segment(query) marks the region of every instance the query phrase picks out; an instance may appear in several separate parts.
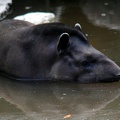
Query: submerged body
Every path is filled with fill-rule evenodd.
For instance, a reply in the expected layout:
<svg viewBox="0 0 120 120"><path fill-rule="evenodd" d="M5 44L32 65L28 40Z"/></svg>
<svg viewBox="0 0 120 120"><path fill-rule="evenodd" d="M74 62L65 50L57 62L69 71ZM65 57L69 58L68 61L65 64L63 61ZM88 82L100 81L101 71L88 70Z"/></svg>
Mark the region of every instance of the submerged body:
<svg viewBox="0 0 120 120"><path fill-rule="evenodd" d="M87 39L81 31L80 25L76 24L74 28L68 27L66 25L58 23L52 23L39 25L35 25L31 23L23 21L15 20L5 20L0 23L0 73L8 76L17 80L29 80L27 81L34 80L55 80L72 81L76 81L81 83L104 82L109 82L118 81L120 78L120 69L113 61L108 58L103 54L91 46Z"/></svg>

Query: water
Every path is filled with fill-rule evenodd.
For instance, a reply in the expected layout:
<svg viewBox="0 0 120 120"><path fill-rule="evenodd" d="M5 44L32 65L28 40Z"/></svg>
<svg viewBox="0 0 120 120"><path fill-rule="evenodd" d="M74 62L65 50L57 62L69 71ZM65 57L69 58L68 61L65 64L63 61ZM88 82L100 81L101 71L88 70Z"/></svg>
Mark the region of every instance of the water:
<svg viewBox="0 0 120 120"><path fill-rule="evenodd" d="M87 84L65 83L28 83L16 82L9 80L5 78L1 78L0 85L0 97L1 95L0 102L0 112L1 110L0 119L3 120L35 120L61 120L67 115L71 115L70 120L111 120L116 119L114 120L119 120L120 116L120 91L119 86L120 84L116 83L102 84Z"/></svg>
<svg viewBox="0 0 120 120"><path fill-rule="evenodd" d="M85 84L67 83L32 83L16 82L9 79L1 76L0 79L0 120L62 120L66 119L71 120L120 120L120 82L112 83ZM119 12L119 6L120 2L118 0L114 1L103 1L99 0L96 2L93 0L90 1L86 0L70 0L66 2L65 0L58 0L54 1L44 0L25 0L27 1L22 0L13 1L12 13L7 16L7 18L12 18L16 16L30 12L37 11L42 11L51 12L55 13L57 17L56 20L57 21L63 22L70 26L74 26L75 23L78 22L81 24L84 32L93 46L105 54L113 60L120 66L120 32L119 27L120 23Z"/></svg>

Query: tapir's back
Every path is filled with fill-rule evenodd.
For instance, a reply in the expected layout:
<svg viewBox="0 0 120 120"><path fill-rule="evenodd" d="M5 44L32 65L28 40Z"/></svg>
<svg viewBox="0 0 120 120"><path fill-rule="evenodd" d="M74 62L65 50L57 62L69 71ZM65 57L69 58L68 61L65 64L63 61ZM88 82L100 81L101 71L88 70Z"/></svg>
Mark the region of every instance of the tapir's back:
<svg viewBox="0 0 120 120"><path fill-rule="evenodd" d="M8 63L10 66L10 64L14 66L15 66L15 58L17 58L16 61L20 58L20 59L23 58L23 54L24 55L20 49L20 46L18 44L19 36L24 33L24 29L26 29L26 28L31 26L35 24L33 24L28 22L17 20L4 20L0 22L0 72L6 71L5 72L8 70L9 72ZM14 71L15 70L13 66L13 69L11 69L12 72L12 70ZM20 62L19 60L18 63ZM22 66L21 67L22 69Z"/></svg>
<svg viewBox="0 0 120 120"><path fill-rule="evenodd" d="M51 68L55 62L57 58L57 48L56 48L58 44L60 35L66 32L70 34L70 35L75 34L73 35L77 36L78 32L77 30L66 26L65 24L57 23L53 23L37 25L28 22L17 20L5 20L1 22L0 23L0 70L0 74L1 72L16 78L29 78L29 79L33 78L37 79L38 77L40 80L42 75L42 78L45 78L52 75L50 75Z"/></svg>
<svg viewBox="0 0 120 120"><path fill-rule="evenodd" d="M56 35L56 32L58 35L60 31L63 32L60 30L56 31L60 26L59 25L61 24L52 23L54 24L49 24L35 25L31 23L23 21L17 20L5 20L0 22L0 74L1 72L3 73L13 77L20 78L24 78L28 77L29 79L35 77L37 80L37 77L41 78L41 76L46 77L46 75L43 76L43 74L47 73L47 69L49 68L45 68L45 66L48 67L47 64L49 64L47 60L53 58L51 59L55 59L51 56L52 51L54 51L53 48L54 50L53 46L57 46L55 44L57 41L57 39L55 39ZM52 45L50 45L48 41L49 41L52 40L56 41L56 42L52 42ZM47 54L49 56L46 58Z"/></svg>
<svg viewBox="0 0 120 120"><path fill-rule="evenodd" d="M11 20L7 19L9 20L4 20L0 22L0 29L1 27L0 33L2 29L2 31L7 30L14 30L21 27L25 27L35 25L29 22L18 20Z"/></svg>
<svg viewBox="0 0 120 120"><path fill-rule="evenodd" d="M4 20L0 22L0 44L7 44L7 41L12 41L10 40L14 41L16 38L15 37L20 35L18 34L21 34L25 31L22 29L26 29L26 28L31 26L35 24L33 24L28 22L17 20Z"/></svg>

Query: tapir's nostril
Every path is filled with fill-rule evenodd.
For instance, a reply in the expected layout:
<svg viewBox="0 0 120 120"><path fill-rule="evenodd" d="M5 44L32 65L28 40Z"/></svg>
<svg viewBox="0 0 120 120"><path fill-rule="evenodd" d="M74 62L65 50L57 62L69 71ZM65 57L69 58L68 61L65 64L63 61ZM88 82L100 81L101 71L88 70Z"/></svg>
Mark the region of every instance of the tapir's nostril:
<svg viewBox="0 0 120 120"><path fill-rule="evenodd" d="M119 78L120 80L120 72L118 75L117 73L117 78Z"/></svg>

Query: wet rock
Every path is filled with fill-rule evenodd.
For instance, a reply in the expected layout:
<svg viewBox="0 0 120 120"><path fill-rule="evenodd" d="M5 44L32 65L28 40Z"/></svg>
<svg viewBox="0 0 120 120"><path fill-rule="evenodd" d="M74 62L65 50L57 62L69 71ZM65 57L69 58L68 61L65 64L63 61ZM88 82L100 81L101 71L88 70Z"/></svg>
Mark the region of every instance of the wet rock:
<svg viewBox="0 0 120 120"><path fill-rule="evenodd" d="M12 0L0 0L0 20L4 19L11 11L11 8Z"/></svg>
<svg viewBox="0 0 120 120"><path fill-rule="evenodd" d="M55 18L55 15L52 13L38 12L31 12L33 13L29 13L15 17L14 19L27 21L35 24L40 24L45 23L54 22Z"/></svg>

